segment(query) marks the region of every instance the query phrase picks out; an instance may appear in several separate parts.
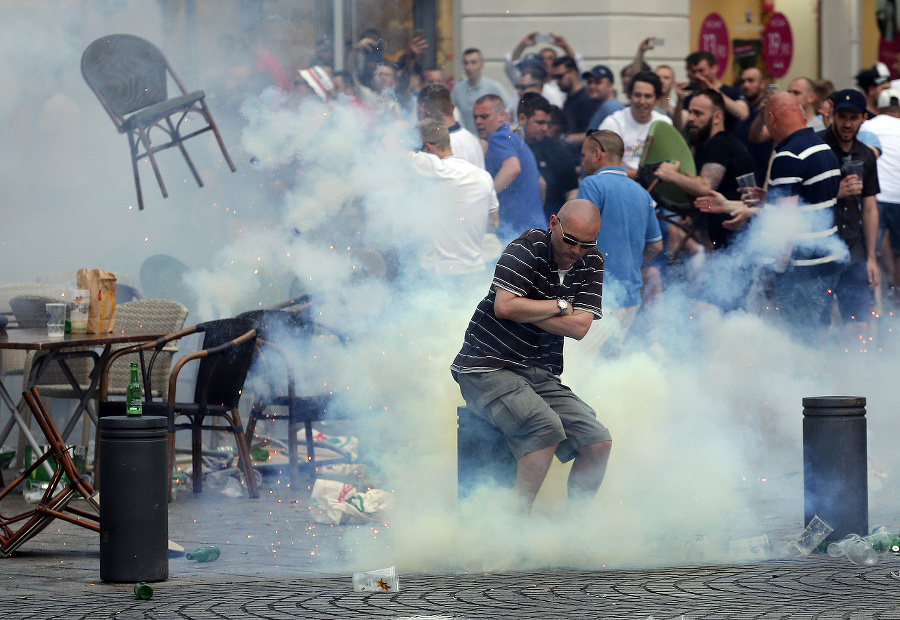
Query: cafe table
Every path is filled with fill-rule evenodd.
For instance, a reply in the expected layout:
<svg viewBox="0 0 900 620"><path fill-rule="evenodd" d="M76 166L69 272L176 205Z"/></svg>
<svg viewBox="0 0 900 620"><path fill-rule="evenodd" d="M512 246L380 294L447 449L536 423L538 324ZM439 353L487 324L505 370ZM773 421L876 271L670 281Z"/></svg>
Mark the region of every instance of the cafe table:
<svg viewBox="0 0 900 620"><path fill-rule="evenodd" d="M0 349L33 351L41 354L33 364L22 391L27 391L37 383L44 371L54 363L58 364L79 398L79 402L62 435L62 440L66 440L83 413L87 412L93 422L97 425L97 416L90 403L96 396L108 362L113 352L112 347L117 344L142 343L154 341L166 334L138 330L126 332L122 330L99 334L67 333L62 338L49 336L46 328L8 328L0 331ZM0 446L6 440L15 424L37 455L43 453L25 419L21 416L19 407L0 380L0 399L11 412L11 417L0 431ZM81 387L68 366L67 360L75 357L89 357L95 361L89 376L90 381L85 390ZM44 468L49 470L47 463Z"/></svg>

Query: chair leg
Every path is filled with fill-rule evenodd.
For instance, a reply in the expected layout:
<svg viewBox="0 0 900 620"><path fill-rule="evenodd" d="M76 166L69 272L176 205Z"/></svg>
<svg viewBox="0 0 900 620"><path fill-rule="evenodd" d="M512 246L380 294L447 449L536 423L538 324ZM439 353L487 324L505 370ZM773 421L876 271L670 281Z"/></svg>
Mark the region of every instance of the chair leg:
<svg viewBox="0 0 900 620"><path fill-rule="evenodd" d="M311 419L304 422L305 430L305 436L308 458L309 477L310 487L314 486L317 476L317 468L315 456L315 450L313 436L313 428Z"/></svg>
<svg viewBox="0 0 900 620"><path fill-rule="evenodd" d="M171 430L168 434L168 501L171 502L173 498L173 480L175 472L175 432Z"/></svg>
<svg viewBox="0 0 900 620"><path fill-rule="evenodd" d="M138 150L135 141L133 132L128 132L128 136L131 153L131 161L135 183L138 204L139 210L143 210L144 206L143 201L138 167L137 164L137 154Z"/></svg>
<svg viewBox="0 0 900 620"><path fill-rule="evenodd" d="M145 148L148 159L149 159L164 198L168 197L167 189L163 180L155 158L148 133L143 126L139 126L136 130Z"/></svg>
<svg viewBox="0 0 900 620"><path fill-rule="evenodd" d="M184 145L178 130L173 124L170 117L166 117L166 121L170 129L171 135L173 138L173 142L177 143L178 147L182 154L199 187L203 187L204 185L201 178L196 169Z"/></svg>
<svg viewBox="0 0 900 620"><path fill-rule="evenodd" d="M242 429L241 420L237 409L233 409L231 414L232 418L231 422L234 429L235 440L238 447L239 465L245 477L249 497L254 499L259 497L259 493L250 457L246 435Z"/></svg>
<svg viewBox="0 0 900 620"><path fill-rule="evenodd" d="M290 476L291 487L295 489L300 489L299 463L299 459L297 451L297 439L298 425L292 412L289 405L288 416L288 436L287 440Z"/></svg>
<svg viewBox="0 0 900 620"><path fill-rule="evenodd" d="M205 99L201 99L201 105L203 112L203 114L213 133L219 146L225 160L232 172L236 172L236 168L227 151L218 129L206 104Z"/></svg>
<svg viewBox="0 0 900 620"><path fill-rule="evenodd" d="M202 435L201 421L193 420L191 429L192 437L191 455L192 471L193 493L202 493L202 480L203 476L202 465Z"/></svg>

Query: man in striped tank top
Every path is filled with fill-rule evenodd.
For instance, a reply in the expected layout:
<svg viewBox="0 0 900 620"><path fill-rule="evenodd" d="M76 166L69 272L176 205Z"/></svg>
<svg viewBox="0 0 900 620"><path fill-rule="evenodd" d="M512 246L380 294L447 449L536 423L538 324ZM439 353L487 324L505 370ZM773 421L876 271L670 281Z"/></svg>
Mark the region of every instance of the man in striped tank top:
<svg viewBox="0 0 900 620"><path fill-rule="evenodd" d="M780 92L770 97L765 110L766 125L776 145L772 163L764 212L769 212L784 235L774 257L775 300L783 320L799 337L815 345L821 332L830 322L833 293L844 264L850 259L846 244L840 239L835 222L835 206L841 178L840 166L831 148L807 126L803 111L790 93Z"/></svg>
<svg viewBox="0 0 900 620"><path fill-rule="evenodd" d="M518 463L515 486L523 513L530 513L536 495L541 486L555 454L563 463L574 459L568 482L570 504L587 502L594 496L603 479L611 445L611 433L597 420L595 412L559 380L563 369L563 338L583 339L594 320L601 318L603 259L595 244L600 226L600 212L589 200L577 199L564 204L557 215L551 215L549 229L529 229L508 245L499 259L490 290L477 307L467 329L462 348L450 368L470 409L502 431Z"/></svg>

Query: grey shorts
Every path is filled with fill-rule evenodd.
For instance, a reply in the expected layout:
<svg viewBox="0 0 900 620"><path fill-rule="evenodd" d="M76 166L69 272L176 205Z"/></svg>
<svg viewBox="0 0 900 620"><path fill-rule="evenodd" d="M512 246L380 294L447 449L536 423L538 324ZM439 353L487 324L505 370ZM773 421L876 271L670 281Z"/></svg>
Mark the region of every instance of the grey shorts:
<svg viewBox="0 0 900 620"><path fill-rule="evenodd" d="M563 463L577 457L578 447L612 440L609 431L598 421L594 410L579 398L553 374L538 368L522 369L499 369L495 371L454 374L468 408L502 431L515 458L558 444L555 454Z"/></svg>

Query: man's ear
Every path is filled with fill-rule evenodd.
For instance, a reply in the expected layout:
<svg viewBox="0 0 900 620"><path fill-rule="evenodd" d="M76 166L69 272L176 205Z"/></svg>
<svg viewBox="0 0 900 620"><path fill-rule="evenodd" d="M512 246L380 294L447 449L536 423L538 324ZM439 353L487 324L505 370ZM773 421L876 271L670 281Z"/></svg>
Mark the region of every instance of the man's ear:
<svg viewBox="0 0 900 620"><path fill-rule="evenodd" d="M517 119L518 117L518 122L520 126L523 126L527 121L527 116L523 113L519 113Z"/></svg>

